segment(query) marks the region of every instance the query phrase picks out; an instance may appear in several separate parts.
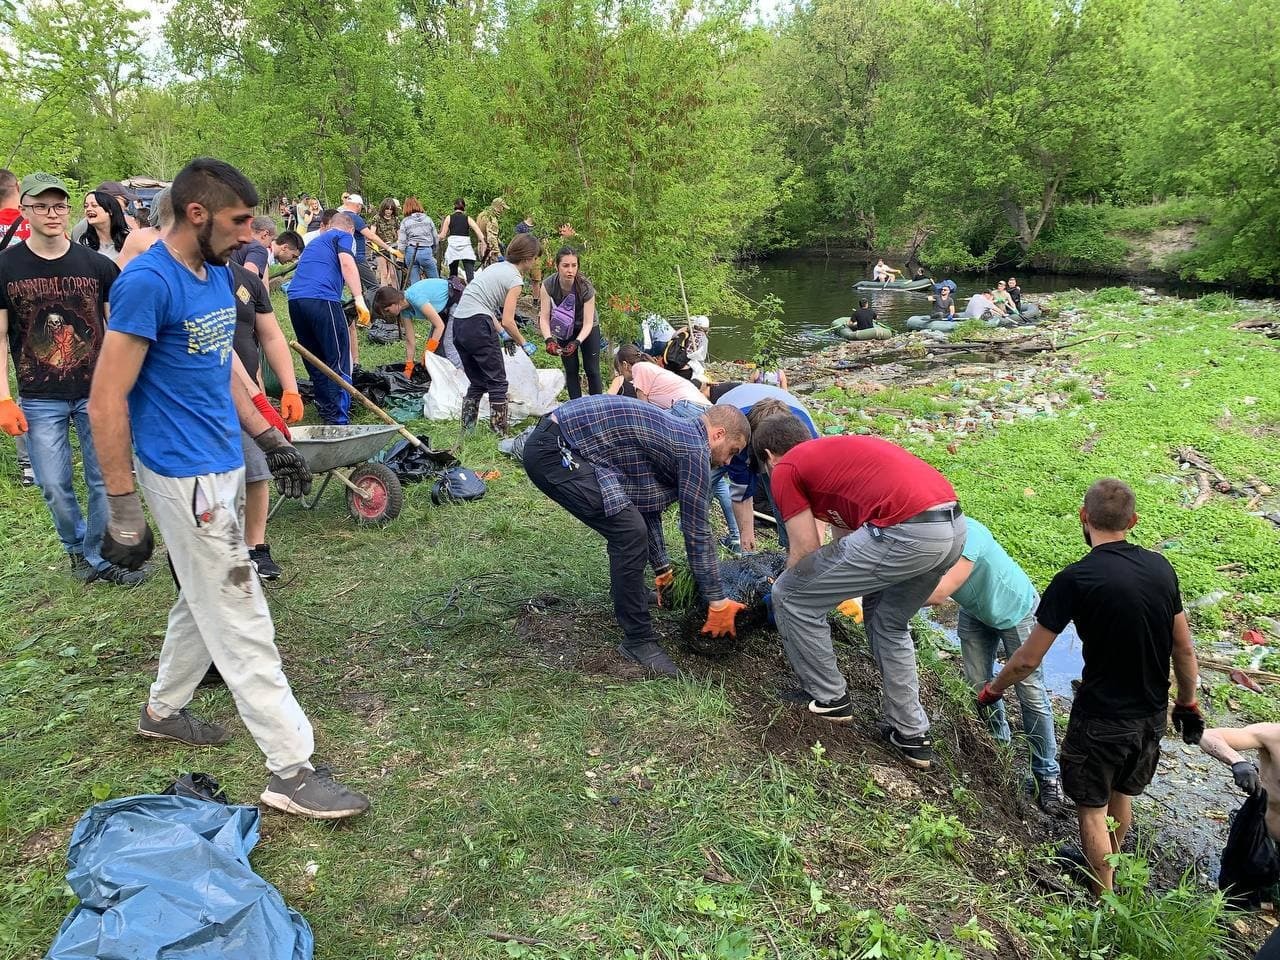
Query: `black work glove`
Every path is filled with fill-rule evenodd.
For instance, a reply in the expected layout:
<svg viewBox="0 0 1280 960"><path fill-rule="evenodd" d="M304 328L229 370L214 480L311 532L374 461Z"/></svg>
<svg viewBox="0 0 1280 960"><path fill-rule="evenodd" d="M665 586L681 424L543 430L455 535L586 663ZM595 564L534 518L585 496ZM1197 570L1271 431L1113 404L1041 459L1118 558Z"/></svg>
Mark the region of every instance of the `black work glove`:
<svg viewBox="0 0 1280 960"><path fill-rule="evenodd" d="M1243 791L1251 795L1255 795L1262 791L1258 768L1252 763L1248 761L1241 761L1232 765L1231 769L1235 783Z"/></svg>
<svg viewBox="0 0 1280 960"><path fill-rule="evenodd" d="M560 355L561 349L558 342L553 338L547 338L545 341L545 347L546 351L549 355L556 356Z"/></svg>
<svg viewBox="0 0 1280 960"><path fill-rule="evenodd" d="M1184 742L1193 745L1198 744L1205 729L1205 724L1196 702L1189 705L1175 704L1172 713L1172 723L1175 730L1180 733Z"/></svg>
<svg viewBox="0 0 1280 960"><path fill-rule="evenodd" d="M154 549L154 537L144 516L141 500L135 490L126 494L108 495L108 520L101 548L101 556L110 563L132 570L139 570L151 556Z"/></svg>
<svg viewBox="0 0 1280 960"><path fill-rule="evenodd" d="M284 437L277 428L271 427L254 437L255 442L264 454L280 495L286 498L295 499L303 497L311 491L312 475L304 458Z"/></svg>
<svg viewBox="0 0 1280 960"><path fill-rule="evenodd" d="M519 346L513 338L503 341L503 347L508 356L514 356L520 348Z"/></svg>
<svg viewBox="0 0 1280 960"><path fill-rule="evenodd" d="M577 351L580 343L575 339L568 342L561 347L561 355L572 357Z"/></svg>

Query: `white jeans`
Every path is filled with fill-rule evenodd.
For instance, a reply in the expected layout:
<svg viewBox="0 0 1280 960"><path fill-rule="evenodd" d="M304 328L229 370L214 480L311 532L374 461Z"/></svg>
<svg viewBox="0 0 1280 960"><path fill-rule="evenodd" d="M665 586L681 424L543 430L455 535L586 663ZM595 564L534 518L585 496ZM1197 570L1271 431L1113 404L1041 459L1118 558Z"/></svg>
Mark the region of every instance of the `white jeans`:
<svg viewBox="0 0 1280 960"><path fill-rule="evenodd" d="M150 689L149 706L155 715L168 718L187 706L211 663L216 666L234 699L241 718L264 754L268 770L283 778L292 777L309 764L314 745L311 725L292 693L274 642L274 627L261 585L250 563L243 535L244 470L179 479L162 476L137 463L137 480L167 548L180 593L170 612L156 679Z"/></svg>

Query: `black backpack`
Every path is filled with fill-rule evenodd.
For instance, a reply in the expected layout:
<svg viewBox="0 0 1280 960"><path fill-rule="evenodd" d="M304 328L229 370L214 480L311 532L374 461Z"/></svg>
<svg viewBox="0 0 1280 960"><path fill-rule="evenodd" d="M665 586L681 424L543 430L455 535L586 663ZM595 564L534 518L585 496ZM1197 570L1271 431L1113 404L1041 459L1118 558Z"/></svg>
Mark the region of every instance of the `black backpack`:
<svg viewBox="0 0 1280 960"><path fill-rule="evenodd" d="M459 502L477 500L483 497L486 491L486 485L474 471L458 463L445 469L432 487L431 497L433 504L439 505L443 502Z"/></svg>

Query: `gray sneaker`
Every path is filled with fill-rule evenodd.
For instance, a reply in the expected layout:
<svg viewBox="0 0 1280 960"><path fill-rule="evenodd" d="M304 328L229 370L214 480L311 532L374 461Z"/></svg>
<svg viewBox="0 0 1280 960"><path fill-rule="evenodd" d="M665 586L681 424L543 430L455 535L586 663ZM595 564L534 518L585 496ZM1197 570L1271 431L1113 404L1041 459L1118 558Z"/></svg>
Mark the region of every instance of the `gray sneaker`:
<svg viewBox="0 0 1280 960"><path fill-rule="evenodd" d="M676 677L681 672L658 643L650 641L636 645L621 644L616 648L624 658L645 668L650 675L656 677Z"/></svg>
<svg viewBox="0 0 1280 960"><path fill-rule="evenodd" d="M330 769L321 765L314 769L305 769L287 780L273 774L260 799L264 804L287 813L319 819L341 819L365 813L370 804L368 798L336 781Z"/></svg>
<svg viewBox="0 0 1280 960"><path fill-rule="evenodd" d="M145 737L172 740L192 746L222 746L232 739L231 733L219 725L204 722L195 717L184 708L172 717L157 720L151 716L144 703L136 732Z"/></svg>
<svg viewBox="0 0 1280 960"><path fill-rule="evenodd" d="M95 571L94 582L104 582L127 588L131 588L141 585L149 576L152 570L148 565L136 570L131 570L115 564L111 564L106 567Z"/></svg>

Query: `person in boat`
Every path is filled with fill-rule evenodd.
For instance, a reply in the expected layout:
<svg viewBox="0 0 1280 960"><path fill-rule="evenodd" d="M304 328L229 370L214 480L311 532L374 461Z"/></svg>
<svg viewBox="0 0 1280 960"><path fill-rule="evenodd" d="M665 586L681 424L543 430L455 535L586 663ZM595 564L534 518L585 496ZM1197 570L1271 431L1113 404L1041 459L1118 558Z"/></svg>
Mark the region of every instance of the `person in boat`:
<svg viewBox="0 0 1280 960"><path fill-rule="evenodd" d="M918 266L912 278L914 281L918 281L931 279L922 266Z"/></svg>
<svg viewBox="0 0 1280 960"><path fill-rule="evenodd" d="M868 299L864 298L859 300L859 304L852 317L850 326L856 330L865 330L874 328L878 319L878 314L871 307Z"/></svg>
<svg viewBox="0 0 1280 960"><path fill-rule="evenodd" d="M993 309L996 314L1003 317L1018 313L1016 306L1007 291L1005 281L999 281L996 288L989 293L993 303Z"/></svg>
<svg viewBox="0 0 1280 960"><path fill-rule="evenodd" d="M879 259L873 269L873 280L886 283L896 281L899 271L888 266L883 259Z"/></svg>
<svg viewBox="0 0 1280 960"><path fill-rule="evenodd" d="M956 304L949 287L944 285L940 289L935 304L934 315L935 319L954 321L956 317Z"/></svg>
<svg viewBox="0 0 1280 960"><path fill-rule="evenodd" d="M1007 282L1006 291L1012 301L1017 312L1021 314L1021 306L1022 290L1018 285L1016 277L1010 277Z"/></svg>

